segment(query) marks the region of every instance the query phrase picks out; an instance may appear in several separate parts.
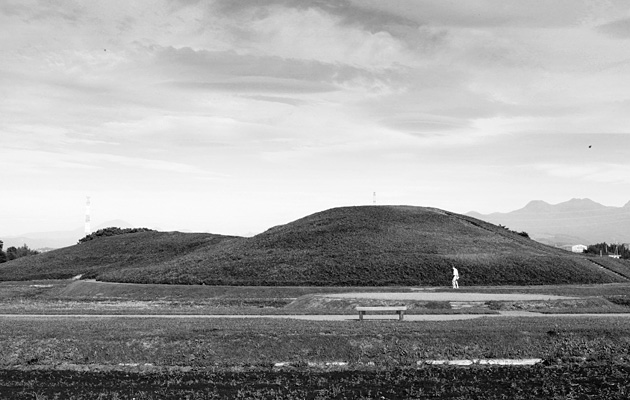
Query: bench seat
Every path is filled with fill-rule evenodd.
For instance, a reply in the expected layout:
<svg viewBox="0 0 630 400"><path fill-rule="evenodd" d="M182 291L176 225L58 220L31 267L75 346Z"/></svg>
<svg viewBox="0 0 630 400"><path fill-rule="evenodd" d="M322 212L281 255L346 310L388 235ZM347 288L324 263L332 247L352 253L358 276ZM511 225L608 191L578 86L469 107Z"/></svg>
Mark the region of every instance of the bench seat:
<svg viewBox="0 0 630 400"><path fill-rule="evenodd" d="M359 312L359 320L363 321L363 317L366 312L394 312L398 314L400 320L402 321L404 317L404 313L407 309L407 306L358 306L354 309Z"/></svg>

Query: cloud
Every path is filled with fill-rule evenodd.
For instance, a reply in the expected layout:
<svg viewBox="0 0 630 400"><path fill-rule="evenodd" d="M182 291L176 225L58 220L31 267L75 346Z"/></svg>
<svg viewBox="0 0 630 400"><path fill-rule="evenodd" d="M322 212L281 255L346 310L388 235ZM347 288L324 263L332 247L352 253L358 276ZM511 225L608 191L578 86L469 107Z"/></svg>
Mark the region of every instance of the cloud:
<svg viewBox="0 0 630 400"><path fill-rule="evenodd" d="M405 45L410 50L428 51L438 46L444 41L445 31L441 29L434 29L409 17L406 13L397 14L385 9L374 9L367 7L361 2L354 2L346 0L305 1L297 0L237 1L221 0L216 3L217 10L231 17L242 15L249 13L257 18L268 17L281 9L286 10L294 10L303 15L319 13L327 16L334 21L337 29L344 28L349 32L360 31L371 34L364 37L369 41L375 35L385 34ZM245 37L249 36L243 31Z"/></svg>
<svg viewBox="0 0 630 400"><path fill-rule="evenodd" d="M195 50L188 48L177 49L171 47L155 52L152 63L161 73L161 78L174 81L189 82L203 86L204 81L209 88L213 87L219 90L227 90L233 87L240 92L250 83L254 92L261 91L274 91L275 86L280 92L295 91L325 91L334 90L333 84L350 80L362 75L373 75L367 71L347 66L330 64L317 61L309 61L294 59L284 59L276 56L252 55L240 55L233 51L213 51ZM265 88L265 80L269 87ZM292 84L295 88L291 89Z"/></svg>
<svg viewBox="0 0 630 400"><path fill-rule="evenodd" d="M536 169L542 171L551 176L566 179L572 179L609 184L630 184L630 166L622 164L602 163L585 163L580 165L554 164L542 164L534 166Z"/></svg>
<svg viewBox="0 0 630 400"><path fill-rule="evenodd" d="M386 30L388 27L403 25L416 25L415 22L404 17L390 13L384 12L376 12L368 8L364 8L354 5L352 1L346 0L318 0L314 1L294 0L243 0L239 1L225 0L219 0L214 2L217 10L230 16L242 14L252 9L257 10L257 14L264 14L279 7L303 11L314 9L343 19L345 24L360 26L373 32Z"/></svg>
<svg viewBox="0 0 630 400"><path fill-rule="evenodd" d="M456 27L479 28L513 27L518 28L526 27L531 28L552 28L574 26L592 18L593 9L589 0L533 0L525 1L485 0L449 1L417 0L390 0L386 2L378 0L352 0L352 4L356 7L377 10L382 13L399 16L423 25ZM624 6L623 2L612 1L609 13L613 14L618 10L622 10Z"/></svg>
<svg viewBox="0 0 630 400"><path fill-rule="evenodd" d="M400 117L391 120L387 119L381 120L384 125L392 127L394 129L421 135L424 133L437 133L445 131L449 131L454 129L469 128L470 125L461 123L461 121L454 119L449 119L445 117L436 117L428 116L422 119L422 115L414 115L406 118Z"/></svg>
<svg viewBox="0 0 630 400"><path fill-rule="evenodd" d="M207 177L225 177L225 175L215 173L191 164L169 161L162 159L154 159L133 157L129 157L107 154L101 154L89 155L83 159L91 163L109 166L116 165L126 168L130 168L144 170L149 170L169 173L191 175L203 175Z"/></svg>
<svg viewBox="0 0 630 400"><path fill-rule="evenodd" d="M333 7L327 2L314 3L306 7L301 2L267 2L257 3L247 2L234 5L218 2L217 6L218 12L228 16L222 26L230 33L234 45L252 54L258 53L273 56L351 65L366 69L384 68L399 63L404 64L413 60L407 55L405 43L392 35L387 29L379 29L380 22L373 24L350 21L347 3L341 3L341 7Z"/></svg>
<svg viewBox="0 0 630 400"><path fill-rule="evenodd" d="M247 98L263 102L268 102L285 104L293 106L297 106L304 105L305 101L288 97L275 96L257 95L248 95Z"/></svg>
<svg viewBox="0 0 630 400"><path fill-rule="evenodd" d="M615 38L624 39L630 38L630 18L623 18L604 24L597 26L598 31Z"/></svg>
<svg viewBox="0 0 630 400"><path fill-rule="evenodd" d="M134 190L153 197L156 191L179 189L195 192L208 190L198 180L222 181L212 189L223 194L226 205L269 186L289 197L315 181L322 187L322 198L335 198L328 187L344 191L376 191L414 194L407 197L390 196L391 201L419 201L431 190L436 206L446 196L454 208L463 190L485 178L483 194L507 184L513 197L530 195L531 188L556 192L560 186L619 191L618 187L591 183L608 179L608 172L626 176L627 153L618 138L628 134L630 43L616 38L627 37L627 7L620 1L538 0L523 2L499 0L439 1L417 0L197 0L112 0L107 2L11 0L0 2L0 43L5 57L0 58L0 133L7 144L1 149L0 166L12 172L7 185L65 188L101 187L120 192ZM611 144L606 152L585 151L590 140ZM602 138L599 132L620 132L616 139Z"/></svg>
<svg viewBox="0 0 630 400"><path fill-rule="evenodd" d="M191 81L175 82L170 82L167 84L183 89L195 91L222 92L236 94L245 93L243 94L262 93L287 94L314 93L329 92L338 90L335 86L328 84L292 80L288 79L272 78L231 78L216 82Z"/></svg>
<svg viewBox="0 0 630 400"><path fill-rule="evenodd" d="M85 170L92 174L97 169L117 171L121 168L126 169L131 168L135 171L142 170L148 170L181 174L193 174L222 176L210 172L203 168L186 163L132 156L110 154L99 152L91 152L68 150L47 151L41 150L20 149L19 151L10 150L4 151L0 165L5 169L11 169L11 166L20 165L19 171L16 171L16 175L23 176L32 174L53 176L62 171L73 170L75 174Z"/></svg>

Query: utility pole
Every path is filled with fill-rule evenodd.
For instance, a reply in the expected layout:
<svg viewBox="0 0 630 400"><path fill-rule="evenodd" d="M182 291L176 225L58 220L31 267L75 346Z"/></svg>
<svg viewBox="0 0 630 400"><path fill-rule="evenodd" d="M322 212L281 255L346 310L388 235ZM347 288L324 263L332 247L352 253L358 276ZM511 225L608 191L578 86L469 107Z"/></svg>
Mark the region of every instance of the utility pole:
<svg viewBox="0 0 630 400"><path fill-rule="evenodd" d="M90 198L88 195L86 198L85 223L85 234L87 235L91 234L90 217Z"/></svg>

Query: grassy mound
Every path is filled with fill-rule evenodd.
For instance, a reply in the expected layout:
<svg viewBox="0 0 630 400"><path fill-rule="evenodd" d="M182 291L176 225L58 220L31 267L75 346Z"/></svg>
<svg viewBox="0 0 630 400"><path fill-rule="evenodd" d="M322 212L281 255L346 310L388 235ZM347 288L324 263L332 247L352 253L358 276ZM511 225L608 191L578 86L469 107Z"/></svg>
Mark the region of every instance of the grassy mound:
<svg viewBox="0 0 630 400"><path fill-rule="evenodd" d="M35 256L23 257L0 265L0 280L68 279L80 275L82 279L96 278L105 273L117 270L149 267L183 255L202 247L208 248L224 240L233 240L238 238L229 236L195 233L165 232L147 231L100 238Z"/></svg>
<svg viewBox="0 0 630 400"><path fill-rule="evenodd" d="M433 208L397 206L366 206L337 208L314 214L285 225L275 227L252 238L240 238L215 235L147 232L101 239L38 256L25 258L18 264L8 263L0 268L0 279L62 278L80 274L106 281L142 283L287 286L363 286L444 285L450 283L452 265L459 269L461 285L520 285L624 282L630 274L630 267L616 260L615 269L588 261L585 257L541 244L502 227L493 225L473 218Z"/></svg>

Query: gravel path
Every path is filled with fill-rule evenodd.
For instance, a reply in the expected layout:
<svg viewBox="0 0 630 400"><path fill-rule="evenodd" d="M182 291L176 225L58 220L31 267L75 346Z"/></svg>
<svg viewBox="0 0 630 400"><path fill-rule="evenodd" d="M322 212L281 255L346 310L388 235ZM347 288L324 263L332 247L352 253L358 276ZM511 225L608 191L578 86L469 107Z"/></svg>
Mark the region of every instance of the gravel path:
<svg viewBox="0 0 630 400"><path fill-rule="evenodd" d="M134 315L80 314L65 315L25 314L0 314L0 318L7 319L81 319L107 318L136 319L209 319L224 318L239 319L250 318L259 319L264 318L324 321L358 321L358 315L260 315L186 315L182 314L174 315L146 315L138 314ZM571 317L626 318L630 318L630 313L626 314L546 314L522 311L502 311L497 314L460 314L418 315L408 314L404 315L404 321L444 321L465 320L481 318L520 317L535 317L554 318ZM397 321L399 317L395 314L366 314L364 320L390 320Z"/></svg>

